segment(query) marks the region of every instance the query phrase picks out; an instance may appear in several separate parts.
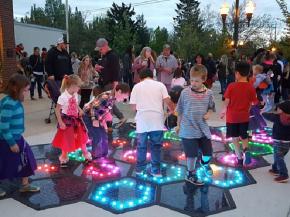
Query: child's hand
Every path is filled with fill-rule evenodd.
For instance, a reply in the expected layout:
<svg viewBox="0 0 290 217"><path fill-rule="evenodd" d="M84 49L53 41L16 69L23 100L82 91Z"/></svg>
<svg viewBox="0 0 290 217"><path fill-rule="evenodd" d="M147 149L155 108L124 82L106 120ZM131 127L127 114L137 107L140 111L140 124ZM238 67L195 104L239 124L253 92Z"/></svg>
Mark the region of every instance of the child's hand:
<svg viewBox="0 0 290 217"><path fill-rule="evenodd" d="M224 112L221 112L220 117L221 119L225 119L224 118L226 114L227 113L223 111Z"/></svg>
<svg viewBox="0 0 290 217"><path fill-rule="evenodd" d="M84 111L81 109L79 109L79 116L83 117L82 116L84 115Z"/></svg>
<svg viewBox="0 0 290 217"><path fill-rule="evenodd" d="M64 122L60 122L59 125L60 129L65 130L66 128L66 126Z"/></svg>
<svg viewBox="0 0 290 217"><path fill-rule="evenodd" d="M14 144L14 145L10 147L10 150L14 153L19 153L20 149L19 151L19 146L16 144Z"/></svg>
<svg viewBox="0 0 290 217"><path fill-rule="evenodd" d="M174 129L177 135L179 134L180 130L180 126L176 126Z"/></svg>
<svg viewBox="0 0 290 217"><path fill-rule="evenodd" d="M204 119L207 120L210 118L210 113L208 112L204 115Z"/></svg>

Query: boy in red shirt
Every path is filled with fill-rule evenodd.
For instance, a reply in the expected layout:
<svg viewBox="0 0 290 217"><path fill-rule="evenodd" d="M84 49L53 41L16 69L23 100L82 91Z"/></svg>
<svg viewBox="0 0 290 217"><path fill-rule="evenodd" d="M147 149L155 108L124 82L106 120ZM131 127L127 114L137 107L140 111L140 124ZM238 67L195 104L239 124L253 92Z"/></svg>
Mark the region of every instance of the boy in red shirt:
<svg viewBox="0 0 290 217"><path fill-rule="evenodd" d="M245 62L240 62L236 64L235 74L236 82L232 83L228 86L226 91L224 95L225 99L224 104L224 109L222 110L221 117L222 119L226 114L227 137L233 137L233 143L235 146L235 152L237 156L238 160L238 165L241 166L246 165L251 163L251 156L248 150L248 129L250 113L250 108L252 104L257 102L256 92L252 84L248 82L248 78L250 71L250 65ZM242 143L244 155L244 160L242 154L240 148L240 139Z"/></svg>

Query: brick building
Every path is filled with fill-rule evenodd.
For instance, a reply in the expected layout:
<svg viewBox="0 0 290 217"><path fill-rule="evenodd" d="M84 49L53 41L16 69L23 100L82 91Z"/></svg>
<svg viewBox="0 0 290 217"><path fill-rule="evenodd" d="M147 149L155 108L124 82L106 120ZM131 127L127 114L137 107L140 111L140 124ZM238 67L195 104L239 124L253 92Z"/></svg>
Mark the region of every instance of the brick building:
<svg viewBox="0 0 290 217"><path fill-rule="evenodd" d="M0 92L4 90L3 89L6 83L9 76L17 71L16 66L16 59L14 50L15 48L14 30L13 7L13 1L11 0L0 0L0 55Z"/></svg>

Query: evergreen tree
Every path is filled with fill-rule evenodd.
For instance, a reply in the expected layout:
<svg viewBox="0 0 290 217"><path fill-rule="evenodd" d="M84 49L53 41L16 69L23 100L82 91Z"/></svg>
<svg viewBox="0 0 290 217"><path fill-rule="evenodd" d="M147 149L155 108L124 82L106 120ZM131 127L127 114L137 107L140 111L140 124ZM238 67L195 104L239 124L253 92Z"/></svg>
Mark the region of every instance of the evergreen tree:
<svg viewBox="0 0 290 217"><path fill-rule="evenodd" d="M163 47L164 44L168 43L169 39L169 34L166 28L164 28L160 29L159 25L153 32L153 33L151 37L150 46L153 50L157 52L157 55L162 51Z"/></svg>
<svg viewBox="0 0 290 217"><path fill-rule="evenodd" d="M136 40L135 49L136 53L139 53L143 47L147 46L149 45L150 37L149 29L147 28L143 13L142 15L138 15L136 18L137 27L136 34Z"/></svg>

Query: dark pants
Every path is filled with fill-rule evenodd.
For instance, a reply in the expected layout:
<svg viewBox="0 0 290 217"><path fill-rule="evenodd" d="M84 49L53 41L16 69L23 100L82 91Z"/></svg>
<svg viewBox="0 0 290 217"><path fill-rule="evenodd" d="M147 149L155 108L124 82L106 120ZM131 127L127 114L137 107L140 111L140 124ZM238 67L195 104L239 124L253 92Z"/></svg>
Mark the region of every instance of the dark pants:
<svg viewBox="0 0 290 217"><path fill-rule="evenodd" d="M272 165L272 169L275 171L279 172L280 177L281 176L288 177L288 171L285 163L284 158L289 151L290 145L290 143L288 143L274 142L274 146L273 144L274 150L274 164Z"/></svg>
<svg viewBox="0 0 290 217"><path fill-rule="evenodd" d="M128 84L129 84L131 91L133 87L133 78L132 73L128 73L123 76L123 81Z"/></svg>
<svg viewBox="0 0 290 217"><path fill-rule="evenodd" d="M151 158L151 166L152 164L151 172L156 173L160 171L161 151L162 144L163 138L163 131L153 131L151 132L139 133L137 136L138 140L137 147L137 160L136 171L142 171L146 169L146 162L147 148L147 144L148 138L150 142Z"/></svg>
<svg viewBox="0 0 290 217"><path fill-rule="evenodd" d="M219 82L220 80L221 89L221 93L224 94L226 89L227 85L226 79L220 79Z"/></svg>
<svg viewBox="0 0 290 217"><path fill-rule="evenodd" d="M81 100L79 105L81 109L82 108L83 108L84 105L90 101L90 97L91 95L92 89L82 89L80 90Z"/></svg>
<svg viewBox="0 0 290 217"><path fill-rule="evenodd" d="M34 92L36 84L37 84L38 94L39 97L42 97L42 89L43 75L39 75L33 74L33 78L31 79L30 92L30 96L33 97L34 97Z"/></svg>
<svg viewBox="0 0 290 217"><path fill-rule="evenodd" d="M83 119L88 130L88 134L90 138L92 141L92 157L95 158L106 157L108 153L108 136L104 128L102 127L94 127L91 120L89 116L85 115L84 115Z"/></svg>

